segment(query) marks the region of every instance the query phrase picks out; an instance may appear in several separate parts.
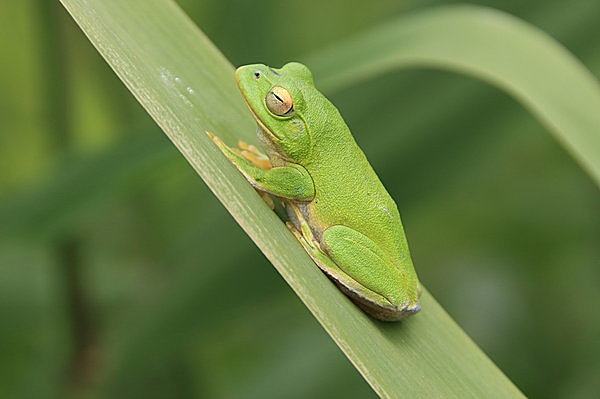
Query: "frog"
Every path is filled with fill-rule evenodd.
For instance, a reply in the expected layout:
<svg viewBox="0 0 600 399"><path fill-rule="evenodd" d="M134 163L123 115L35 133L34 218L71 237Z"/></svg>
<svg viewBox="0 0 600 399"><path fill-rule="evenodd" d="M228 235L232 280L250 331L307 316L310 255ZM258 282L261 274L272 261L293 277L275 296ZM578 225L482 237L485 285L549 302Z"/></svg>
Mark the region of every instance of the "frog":
<svg viewBox="0 0 600 399"><path fill-rule="evenodd" d="M259 193L273 196L283 204L288 217L286 224L316 265L360 308L376 319L384 321L401 320L420 311L421 286L415 271L397 205L382 183L336 107L316 88L312 74L308 67L298 62L290 62L278 69L262 64L243 65L235 71L235 79L244 101L257 124L258 141L265 152L240 150L227 145L218 136L208 133L215 144Z"/></svg>

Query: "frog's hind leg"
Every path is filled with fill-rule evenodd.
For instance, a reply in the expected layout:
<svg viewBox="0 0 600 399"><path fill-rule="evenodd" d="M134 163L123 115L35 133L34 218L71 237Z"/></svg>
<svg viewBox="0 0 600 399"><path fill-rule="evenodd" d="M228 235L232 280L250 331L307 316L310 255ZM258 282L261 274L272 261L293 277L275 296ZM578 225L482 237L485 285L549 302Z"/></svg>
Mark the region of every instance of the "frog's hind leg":
<svg viewBox="0 0 600 399"><path fill-rule="evenodd" d="M334 281L340 288L346 294L361 307L371 314L380 319L387 320L394 320L398 318L394 316L393 306L390 302L390 310L372 309L374 307L366 303L360 298L368 298L377 299L379 303L384 303L389 302L386 298L368 289L349 276L337 265L335 261L322 251L319 243L317 242L308 225L302 218L295 218L294 223L290 222L285 223L320 269ZM392 313L392 316L387 315Z"/></svg>
<svg viewBox="0 0 600 399"><path fill-rule="evenodd" d="M327 256L320 248L319 244L312 239L312 233L309 235L302 233L307 231L308 227L305 223L300 224L302 227L300 231L294 224L290 222L286 222L286 225L295 236L319 268L329 276L337 283L344 282L341 286L346 294L352 295L348 291L347 287L352 287L351 291L355 294L359 293L366 294L366 290L355 281L351 280L336 264L332 259ZM386 300L382 296L380 300Z"/></svg>
<svg viewBox="0 0 600 399"><path fill-rule="evenodd" d="M320 248L320 244L318 243L306 221L302 218L296 208L288 206L288 211L292 221L286 222L286 225L298 240L320 269L335 280L338 281L343 273L335 263Z"/></svg>
<svg viewBox="0 0 600 399"><path fill-rule="evenodd" d="M330 227L324 231L322 239L322 247L328 259L335 264L337 270L341 272L339 279L340 286L354 299L357 304L374 316L383 320L396 320L419 311L417 288L412 286L411 281L400 268L373 240L361 233L346 226L337 225Z"/></svg>
<svg viewBox="0 0 600 399"><path fill-rule="evenodd" d="M207 134L217 146L242 174L256 189L273 195L282 198L297 200L311 200L314 196L314 183L308 171L301 165L291 163L285 166L274 167L268 169L262 168L273 165L263 163L258 157L261 155L256 148L241 142L242 149L231 148L224 143L220 138L209 132Z"/></svg>

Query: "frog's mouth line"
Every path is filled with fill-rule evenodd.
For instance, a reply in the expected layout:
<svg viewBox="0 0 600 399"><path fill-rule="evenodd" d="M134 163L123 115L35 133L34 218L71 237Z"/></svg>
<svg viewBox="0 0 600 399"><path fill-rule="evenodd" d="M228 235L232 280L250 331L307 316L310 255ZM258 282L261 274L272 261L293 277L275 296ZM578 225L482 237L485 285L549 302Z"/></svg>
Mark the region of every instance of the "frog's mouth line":
<svg viewBox="0 0 600 399"><path fill-rule="evenodd" d="M269 129L264 124L258 117L250 107L250 110L253 116L259 127L271 137L273 141L280 142L281 140L282 139L277 136Z"/></svg>
<svg viewBox="0 0 600 399"><path fill-rule="evenodd" d="M242 99L243 97L245 103L256 122L260 128L270 136L273 141L281 142L281 138L280 138L273 133L259 118L256 114L248 101L243 93L242 94Z"/></svg>

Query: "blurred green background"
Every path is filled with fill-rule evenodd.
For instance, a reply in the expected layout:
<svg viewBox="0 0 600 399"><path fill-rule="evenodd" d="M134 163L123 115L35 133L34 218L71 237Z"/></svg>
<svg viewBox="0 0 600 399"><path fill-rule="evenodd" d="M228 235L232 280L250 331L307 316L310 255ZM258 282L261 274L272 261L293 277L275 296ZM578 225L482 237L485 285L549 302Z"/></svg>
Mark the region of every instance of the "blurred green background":
<svg viewBox="0 0 600 399"><path fill-rule="evenodd" d="M119 81L58 3L42 0L0 2L0 108L3 127L0 144L0 398L108 397L113 398L359 398L376 396L276 272ZM331 96L382 179L400 207L420 278L446 309L525 394L534 398L588 398L600 393L600 193L591 180L538 122L511 98L484 83L450 73L430 70L408 70L389 74ZM449 1L226 1L178 1L181 6L235 65L262 61L275 66L304 58L325 45L415 9L453 3ZM502 1L474 2L507 11L541 28L572 51L598 78L600 74L600 1Z"/></svg>

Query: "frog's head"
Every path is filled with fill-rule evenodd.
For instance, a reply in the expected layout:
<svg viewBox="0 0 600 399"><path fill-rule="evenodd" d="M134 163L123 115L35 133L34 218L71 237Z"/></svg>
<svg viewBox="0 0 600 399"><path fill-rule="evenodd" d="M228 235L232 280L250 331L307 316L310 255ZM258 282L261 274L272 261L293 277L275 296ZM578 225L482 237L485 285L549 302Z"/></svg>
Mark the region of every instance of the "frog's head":
<svg viewBox="0 0 600 399"><path fill-rule="evenodd" d="M247 104L260 127L264 132L266 137L273 145L274 149L284 157L290 160L299 161L309 156L310 148L310 138L307 122L307 103L316 91L311 73L307 67L297 62L291 62L279 69L274 69L262 64L247 65L238 68L235 74L238 85Z"/></svg>

